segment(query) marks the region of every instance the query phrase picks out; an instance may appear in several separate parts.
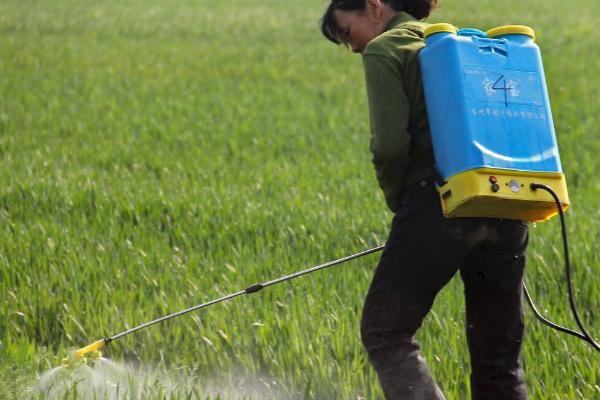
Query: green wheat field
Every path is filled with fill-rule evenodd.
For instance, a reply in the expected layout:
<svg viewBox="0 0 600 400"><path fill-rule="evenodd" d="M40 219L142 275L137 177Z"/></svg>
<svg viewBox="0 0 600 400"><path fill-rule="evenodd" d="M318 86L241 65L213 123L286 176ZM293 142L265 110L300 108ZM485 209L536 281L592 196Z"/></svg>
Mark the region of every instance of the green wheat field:
<svg viewBox="0 0 600 400"><path fill-rule="evenodd" d="M383 399L379 386L359 339L360 308L378 257L372 255L157 325L114 342L104 352L107 362L133 373L110 390L90 391L86 380L76 378L50 388L42 378L73 350L155 318L302 269L384 243L391 220L370 164L368 115L360 56L324 41L317 28L326 0L190 0L56 1L0 0L0 399L98 398L203 399ZM446 0L430 21L487 29L504 24L526 24L535 28L543 55L559 145L572 203L568 220L577 302L586 325L597 339L600 335L600 37L598 22L600 3L594 0L505 0ZM600 399L600 356L583 342L541 326L527 307L523 354L530 399ZM456 277L441 293L418 338L437 381L449 400L470 398L462 282ZM574 328L567 299L558 219L532 227L526 279L539 308L555 321Z"/></svg>

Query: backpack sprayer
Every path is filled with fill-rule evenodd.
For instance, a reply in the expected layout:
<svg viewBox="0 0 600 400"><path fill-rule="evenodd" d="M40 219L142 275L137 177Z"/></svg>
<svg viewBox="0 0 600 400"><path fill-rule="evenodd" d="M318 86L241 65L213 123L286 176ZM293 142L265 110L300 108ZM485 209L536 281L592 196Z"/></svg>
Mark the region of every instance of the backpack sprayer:
<svg viewBox="0 0 600 400"><path fill-rule="evenodd" d="M436 164L438 187L444 215L448 217L489 217L515 219L533 222L547 220L556 215L560 214L570 306L581 333L551 322L540 314L534 304L525 285L523 289L526 298L537 318L550 327L582 339L600 351L600 346L587 332L577 312L572 285L564 211L569 205L566 183L560 160L539 48L534 42L535 32L529 27L515 25L496 28L486 32L475 29L459 29L449 24L433 24L425 32L426 46L419 54ZM245 289L143 324L115 335L104 338L78 350L62 361L68 367L78 360L95 359L101 356L100 350L117 339L164 321L243 295L256 293L264 288L380 251L385 247L380 246L269 281L251 286Z"/></svg>
<svg viewBox="0 0 600 400"><path fill-rule="evenodd" d="M489 217L513 219L534 222L547 220L560 214L570 307L581 333L556 325L539 314L524 284L523 289L526 298L538 319L553 328L585 340L600 352L600 345L588 334L578 314L573 293L564 210L569 207L568 193L559 155L540 50L535 43L535 31L530 27L518 25L497 27L486 32L476 29L458 29L449 23L433 24L425 30L426 45L419 55L430 128L436 163L437 186L445 217Z"/></svg>

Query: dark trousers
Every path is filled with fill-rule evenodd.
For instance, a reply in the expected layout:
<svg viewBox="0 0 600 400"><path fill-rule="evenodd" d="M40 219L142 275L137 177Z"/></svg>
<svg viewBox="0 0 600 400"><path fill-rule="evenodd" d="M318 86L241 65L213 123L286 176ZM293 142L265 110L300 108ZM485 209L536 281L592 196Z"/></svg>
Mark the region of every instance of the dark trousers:
<svg viewBox="0 0 600 400"><path fill-rule="evenodd" d="M362 341L380 380L386 399L445 399L435 383L413 337L431 308L437 294L459 270L464 283L466 306L466 331L471 363L471 382L472 398L479 400L500 400L527 399L522 365L519 357L524 327L521 303L522 281L528 237L528 224L520 221L485 218L443 218L439 197L431 180L424 180L407 188L403 203L394 216L388 240L366 297L361 324Z"/></svg>

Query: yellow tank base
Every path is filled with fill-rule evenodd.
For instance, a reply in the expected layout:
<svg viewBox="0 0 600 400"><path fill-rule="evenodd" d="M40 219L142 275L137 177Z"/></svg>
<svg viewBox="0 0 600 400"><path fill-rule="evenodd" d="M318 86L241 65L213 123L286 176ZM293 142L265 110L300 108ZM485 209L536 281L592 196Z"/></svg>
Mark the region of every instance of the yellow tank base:
<svg viewBox="0 0 600 400"><path fill-rule="evenodd" d="M564 174L560 173L521 171L486 168L480 168L463 172L450 177L446 183L438 188L445 217L487 217L513 219L532 222L545 221L558 214L556 203L550 194L544 190L534 190L530 188L531 183L543 184L552 188L558 196L565 212L569 206L569 201Z"/></svg>

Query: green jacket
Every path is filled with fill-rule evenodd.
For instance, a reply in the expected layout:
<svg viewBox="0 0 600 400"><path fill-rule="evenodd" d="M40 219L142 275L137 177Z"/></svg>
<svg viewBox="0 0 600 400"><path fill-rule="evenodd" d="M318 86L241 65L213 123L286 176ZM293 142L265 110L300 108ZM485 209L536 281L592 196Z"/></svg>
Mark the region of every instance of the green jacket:
<svg viewBox="0 0 600 400"><path fill-rule="evenodd" d="M418 53L424 46L423 31L429 24L415 20L409 13L398 12L386 27L384 33L369 42L363 53L363 61L366 79L371 128L370 148L378 182L384 193L388 207L393 211L399 208L404 190L407 186L433 174L434 161L419 63Z"/></svg>

